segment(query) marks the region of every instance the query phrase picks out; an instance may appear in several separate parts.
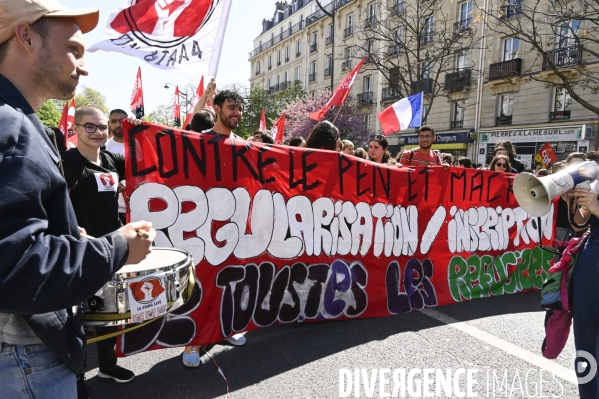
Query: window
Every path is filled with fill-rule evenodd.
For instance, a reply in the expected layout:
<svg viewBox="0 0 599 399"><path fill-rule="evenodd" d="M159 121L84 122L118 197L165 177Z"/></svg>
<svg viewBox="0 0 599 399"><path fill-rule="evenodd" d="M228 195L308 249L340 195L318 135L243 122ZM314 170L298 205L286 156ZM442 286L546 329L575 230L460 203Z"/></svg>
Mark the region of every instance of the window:
<svg viewBox="0 0 599 399"><path fill-rule="evenodd" d="M347 61L349 61L351 57L351 49L350 47L346 47L344 50L344 59Z"/></svg>
<svg viewBox="0 0 599 399"><path fill-rule="evenodd" d="M312 74L316 73L316 62L314 61L312 62L311 63L311 73L314 73Z"/></svg>
<svg viewBox="0 0 599 399"><path fill-rule="evenodd" d="M504 38L503 55L503 61L507 61L518 58L519 46L519 38Z"/></svg>
<svg viewBox="0 0 599 399"><path fill-rule="evenodd" d="M269 55L268 58L268 69L269 71L272 67L272 55Z"/></svg>
<svg viewBox="0 0 599 399"><path fill-rule="evenodd" d="M271 80L270 78L268 79L267 80L266 90L270 90L271 84Z"/></svg>
<svg viewBox="0 0 599 399"><path fill-rule="evenodd" d="M370 114L366 114L363 116L363 120L364 124L366 130L370 130Z"/></svg>
<svg viewBox="0 0 599 399"><path fill-rule="evenodd" d="M513 93L512 93L507 94L500 97L499 111L499 116L511 116L513 111Z"/></svg>
<svg viewBox="0 0 599 399"><path fill-rule="evenodd" d="M431 62L429 61L425 61L424 63L423 61L421 65L422 69L422 79L430 79L431 75Z"/></svg>
<svg viewBox="0 0 599 399"><path fill-rule="evenodd" d="M260 62L257 62L255 66L255 75L259 75L261 70L260 66Z"/></svg>
<svg viewBox="0 0 599 399"><path fill-rule="evenodd" d="M301 40L297 40L296 43L296 57L299 57L301 54Z"/></svg>
<svg viewBox="0 0 599 399"><path fill-rule="evenodd" d="M363 79L363 92L371 92L372 90L372 76L368 75L370 76L365 76Z"/></svg>
<svg viewBox="0 0 599 399"><path fill-rule="evenodd" d="M300 66L297 66L295 69L295 80L301 80L301 71Z"/></svg>
<svg viewBox="0 0 599 399"><path fill-rule="evenodd" d="M465 107L465 101L457 101L453 103L453 119L452 121L451 128L461 128L463 127Z"/></svg>
<svg viewBox="0 0 599 399"><path fill-rule="evenodd" d="M285 71L283 77L284 75L283 80L283 81L286 85L289 80L289 75L288 71Z"/></svg>
<svg viewBox="0 0 599 399"><path fill-rule="evenodd" d="M572 20L574 21L567 22L561 25L559 29L559 33L556 42L556 48L564 48L576 45L577 43L577 38L578 30L580 26L580 20Z"/></svg>
<svg viewBox="0 0 599 399"><path fill-rule="evenodd" d="M276 75L276 86L278 87L280 84L280 75Z"/></svg>
<svg viewBox="0 0 599 399"><path fill-rule="evenodd" d="M368 7L368 19L373 22L376 17L376 3L372 2L374 3L369 4Z"/></svg>
<svg viewBox="0 0 599 399"><path fill-rule="evenodd" d="M394 55L399 54L401 51L403 40L403 28L396 29L393 35L393 41L389 48L389 53L387 54L391 56Z"/></svg>
<svg viewBox="0 0 599 399"><path fill-rule="evenodd" d="M316 45L318 40L317 41L318 37L318 32L313 32L312 35L312 44L315 45Z"/></svg>
<svg viewBox="0 0 599 399"><path fill-rule="evenodd" d="M429 108L429 106L427 105L423 105L422 110L422 125L426 125L427 123L427 119Z"/></svg>
<svg viewBox="0 0 599 399"><path fill-rule="evenodd" d="M290 58L290 46L286 46L285 51L285 62L288 62Z"/></svg>
<svg viewBox="0 0 599 399"><path fill-rule="evenodd" d="M467 50L458 53L456 61L456 68L458 71L463 70L468 68L469 58L469 50Z"/></svg>
<svg viewBox="0 0 599 399"><path fill-rule="evenodd" d="M553 107L553 111L571 111L572 101L570 95L565 88L555 88L555 97Z"/></svg>
<svg viewBox="0 0 599 399"><path fill-rule="evenodd" d="M347 27L353 27L354 23L354 16L353 14L349 14L347 17Z"/></svg>
<svg viewBox="0 0 599 399"><path fill-rule="evenodd" d="M462 26L466 26L470 24L472 12L473 10L473 2L469 1L460 4L460 21Z"/></svg>
<svg viewBox="0 0 599 399"><path fill-rule="evenodd" d="M277 54L277 66L280 66L281 64L281 51L278 51Z"/></svg>
<svg viewBox="0 0 599 399"><path fill-rule="evenodd" d="M424 45L431 44L433 40L434 28L434 16L430 15L432 16L425 17L423 21L423 32L421 40L421 44Z"/></svg>

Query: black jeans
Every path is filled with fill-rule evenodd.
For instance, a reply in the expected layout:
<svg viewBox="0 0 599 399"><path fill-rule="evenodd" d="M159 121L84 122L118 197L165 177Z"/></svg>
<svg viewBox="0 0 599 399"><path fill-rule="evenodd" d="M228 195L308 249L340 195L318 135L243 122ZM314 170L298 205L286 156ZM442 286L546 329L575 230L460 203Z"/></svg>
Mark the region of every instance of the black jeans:
<svg viewBox="0 0 599 399"><path fill-rule="evenodd" d="M117 359L115 353L115 348L117 337L113 337L96 342L97 355L98 361L98 366L101 371L105 371L109 370L113 368L117 365ZM117 331L119 327L113 326L96 326L96 335L99 336L111 333Z"/></svg>

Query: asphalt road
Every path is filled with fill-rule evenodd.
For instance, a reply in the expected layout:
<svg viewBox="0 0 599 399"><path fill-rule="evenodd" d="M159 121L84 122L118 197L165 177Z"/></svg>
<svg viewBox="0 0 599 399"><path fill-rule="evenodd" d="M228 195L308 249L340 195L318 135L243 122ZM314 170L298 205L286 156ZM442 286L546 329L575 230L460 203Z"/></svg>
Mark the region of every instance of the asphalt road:
<svg viewBox="0 0 599 399"><path fill-rule="evenodd" d="M543 397L578 398L573 367L574 351L572 334L562 354L554 362L542 358L540 349L544 334L543 322L545 314L540 308L540 291L483 299L385 318L277 325L246 333L247 345L240 347L217 345L207 348L227 377L230 390L229 398L339 398L341 393L347 397L381 397L397 388L397 395L401 397L401 382L405 383L403 397L426 397L429 391L442 397L468 396L467 383L470 382L470 393L480 398L520 398ZM202 355L202 365L193 370L182 365L181 358L182 348L147 352L119 360L119 364L134 371L138 377L130 383L122 384L97 377L95 345L88 347L88 371L86 376L92 399L141 398L226 398L226 384L207 355ZM447 368L452 382L449 393L442 383L447 377ZM370 387L372 373L375 368L375 387ZM390 369L381 380L380 369ZM365 369L358 371L359 383L356 390L356 369ZM394 370L399 384L393 381ZM429 375L423 369L433 369ZM343 379L340 393L340 374ZM391 380L386 386L384 378Z"/></svg>

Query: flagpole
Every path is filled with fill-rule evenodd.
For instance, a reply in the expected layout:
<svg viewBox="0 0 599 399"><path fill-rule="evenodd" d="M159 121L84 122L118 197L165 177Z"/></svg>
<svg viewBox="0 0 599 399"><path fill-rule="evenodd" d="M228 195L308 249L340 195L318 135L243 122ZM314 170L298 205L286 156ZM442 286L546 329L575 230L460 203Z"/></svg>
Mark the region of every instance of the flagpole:
<svg viewBox="0 0 599 399"><path fill-rule="evenodd" d="M336 120L339 115L344 104L343 102L339 108L339 110L332 123L334 124Z"/></svg>

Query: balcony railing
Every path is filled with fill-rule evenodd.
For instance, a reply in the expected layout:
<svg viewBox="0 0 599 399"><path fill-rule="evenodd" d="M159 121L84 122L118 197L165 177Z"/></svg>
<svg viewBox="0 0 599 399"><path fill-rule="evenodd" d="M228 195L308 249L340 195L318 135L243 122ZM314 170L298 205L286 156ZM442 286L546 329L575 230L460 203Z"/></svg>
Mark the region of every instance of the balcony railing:
<svg viewBox="0 0 599 399"><path fill-rule="evenodd" d="M401 45L391 45L388 50L387 56L393 56L397 55L401 53Z"/></svg>
<svg viewBox="0 0 599 399"><path fill-rule="evenodd" d="M470 17L461 20L453 24L454 34L455 35L461 34L462 35L467 33L470 32L472 21L472 17Z"/></svg>
<svg viewBox="0 0 599 399"><path fill-rule="evenodd" d="M371 15L364 20L364 28L369 28L375 25L377 21L376 18L376 16L372 15Z"/></svg>
<svg viewBox="0 0 599 399"><path fill-rule="evenodd" d="M305 28L305 24L302 20L300 22L283 31L282 33L278 34L271 39L257 47L248 54L248 59L250 59L265 51L281 41ZM271 26L269 29L273 27Z"/></svg>
<svg viewBox="0 0 599 399"><path fill-rule="evenodd" d="M496 117L495 125L497 126L510 125L512 124L512 115L502 115L504 116L500 116Z"/></svg>
<svg viewBox="0 0 599 399"><path fill-rule="evenodd" d="M270 87L269 93L272 94L280 91L280 84L275 84L275 85Z"/></svg>
<svg viewBox="0 0 599 399"><path fill-rule="evenodd" d="M280 90L282 91L287 89L291 87L292 85L291 81L285 81L281 83L280 84Z"/></svg>
<svg viewBox="0 0 599 399"><path fill-rule="evenodd" d="M313 82L316 81L316 74L315 72L310 74L309 75L309 82Z"/></svg>
<svg viewBox="0 0 599 399"><path fill-rule="evenodd" d="M329 77L331 74L331 69L332 68L328 67L324 69L324 77Z"/></svg>
<svg viewBox="0 0 599 399"><path fill-rule="evenodd" d="M359 93L357 96L358 106L363 106L373 104L374 97L374 93L372 92L365 92L363 93Z"/></svg>
<svg viewBox="0 0 599 399"><path fill-rule="evenodd" d="M267 69L270 70L272 69L272 65L268 65Z"/></svg>
<svg viewBox="0 0 599 399"><path fill-rule="evenodd" d="M519 4L514 4L512 5L505 5L500 7L500 11L499 18L502 19L509 19L520 15L521 13L521 5Z"/></svg>
<svg viewBox="0 0 599 399"><path fill-rule="evenodd" d="M366 58L364 62L364 64L370 64L374 63L374 56L371 54L365 54Z"/></svg>
<svg viewBox="0 0 599 399"><path fill-rule="evenodd" d="M554 66L558 68L581 64L582 62L582 56L583 46L579 45L575 45L546 52L546 55ZM545 70L551 69L550 64L545 59L543 62L542 69Z"/></svg>
<svg viewBox="0 0 599 399"><path fill-rule="evenodd" d="M296 58L297 58L301 56L301 52L296 52Z"/></svg>
<svg viewBox="0 0 599 399"><path fill-rule="evenodd" d="M285 56L285 62L289 62L290 58L288 55L286 58Z"/></svg>
<svg viewBox="0 0 599 399"><path fill-rule="evenodd" d="M518 58L514 59L497 63L491 64L489 68L489 80L503 79L507 77L518 75L521 73L522 59Z"/></svg>
<svg viewBox="0 0 599 399"><path fill-rule="evenodd" d="M467 68L453 73L449 73L445 75L445 79L444 90L453 90L465 88L470 86L471 76L471 69Z"/></svg>
<svg viewBox="0 0 599 399"><path fill-rule="evenodd" d="M317 43L314 43L310 45L310 53L316 52L318 47Z"/></svg>
<svg viewBox="0 0 599 399"><path fill-rule="evenodd" d="M281 60L277 61L277 66L281 66L281 61L279 61Z"/></svg>
<svg viewBox="0 0 599 399"><path fill-rule="evenodd" d="M451 125L450 128L453 129L459 129L463 128L464 122L463 120L454 120L456 121L451 121Z"/></svg>
<svg viewBox="0 0 599 399"><path fill-rule="evenodd" d="M568 120L570 119L571 111L569 110L564 110L562 111L556 111L550 112L550 121L555 121Z"/></svg>
<svg viewBox="0 0 599 399"><path fill-rule="evenodd" d="M255 76L258 76L260 73L260 71L256 71L255 74Z"/></svg>
<svg viewBox="0 0 599 399"><path fill-rule="evenodd" d="M399 88L396 86L391 86L383 88L381 101L389 101L402 98L403 97L400 92Z"/></svg>
<svg viewBox="0 0 599 399"><path fill-rule="evenodd" d="M325 45L327 46L332 45L334 41L334 37L332 36L330 36L326 38L326 40Z"/></svg>
<svg viewBox="0 0 599 399"><path fill-rule="evenodd" d="M426 78L419 81L412 82L411 87L412 91L412 95L422 91L425 94L429 94L433 92L433 88L434 84L433 79L429 78Z"/></svg>
<svg viewBox="0 0 599 399"><path fill-rule="evenodd" d="M346 38L351 36L355 33L354 32L353 26L350 26L344 29L344 38Z"/></svg>
<svg viewBox="0 0 599 399"><path fill-rule="evenodd" d="M342 63L342 71L344 71L348 70L352 68L352 62L351 60L347 60Z"/></svg>

